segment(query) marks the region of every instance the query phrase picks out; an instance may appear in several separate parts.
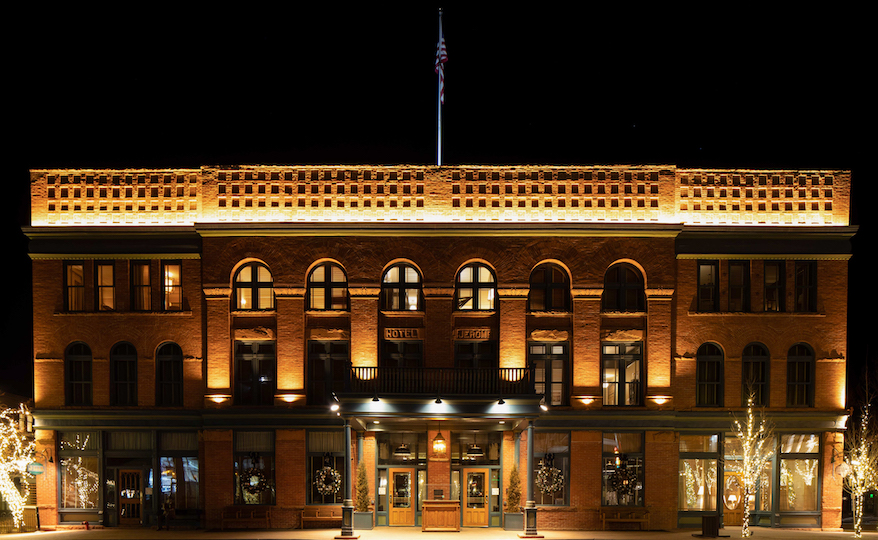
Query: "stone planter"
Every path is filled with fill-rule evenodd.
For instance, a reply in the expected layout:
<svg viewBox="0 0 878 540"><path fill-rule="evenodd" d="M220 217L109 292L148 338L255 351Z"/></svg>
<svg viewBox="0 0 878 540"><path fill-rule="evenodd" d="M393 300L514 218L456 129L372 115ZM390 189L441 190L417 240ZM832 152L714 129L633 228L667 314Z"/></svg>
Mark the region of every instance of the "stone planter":
<svg viewBox="0 0 878 540"><path fill-rule="evenodd" d="M359 512L355 511L353 514L353 526L354 530L366 530L373 529L373 512Z"/></svg>
<svg viewBox="0 0 878 540"><path fill-rule="evenodd" d="M504 530L515 531L524 531L524 513L504 513Z"/></svg>

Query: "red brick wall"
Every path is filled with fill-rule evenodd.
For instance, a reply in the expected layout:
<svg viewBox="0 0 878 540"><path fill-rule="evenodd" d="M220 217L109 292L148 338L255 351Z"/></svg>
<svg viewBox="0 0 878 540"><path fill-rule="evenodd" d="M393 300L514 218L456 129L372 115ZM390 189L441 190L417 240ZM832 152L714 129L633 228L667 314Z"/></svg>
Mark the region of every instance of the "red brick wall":
<svg viewBox="0 0 878 540"><path fill-rule="evenodd" d="M221 528L222 509L234 503L233 430L203 430L204 460L202 487L204 491L204 499L205 523L207 528Z"/></svg>

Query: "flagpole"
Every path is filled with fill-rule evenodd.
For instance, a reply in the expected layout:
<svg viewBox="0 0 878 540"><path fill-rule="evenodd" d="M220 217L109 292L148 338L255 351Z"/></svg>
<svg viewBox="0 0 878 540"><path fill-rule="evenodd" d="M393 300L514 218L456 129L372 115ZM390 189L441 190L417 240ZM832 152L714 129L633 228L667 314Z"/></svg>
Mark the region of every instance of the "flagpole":
<svg viewBox="0 0 878 540"><path fill-rule="evenodd" d="M443 75L444 66L441 65L440 57L443 44L442 21L442 8L439 8L439 43L437 46L437 61L436 65L438 69L437 108L437 167L442 166L442 97Z"/></svg>

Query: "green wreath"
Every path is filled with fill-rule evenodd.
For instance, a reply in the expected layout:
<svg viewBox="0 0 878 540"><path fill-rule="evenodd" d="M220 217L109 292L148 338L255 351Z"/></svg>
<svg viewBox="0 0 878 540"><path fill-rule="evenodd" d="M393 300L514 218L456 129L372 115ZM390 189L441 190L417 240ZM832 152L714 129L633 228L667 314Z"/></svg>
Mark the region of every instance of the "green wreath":
<svg viewBox="0 0 878 540"><path fill-rule="evenodd" d="M244 470L241 477L242 488L250 494L257 494L269 489L263 470L255 467L251 467Z"/></svg>
<svg viewBox="0 0 878 540"><path fill-rule="evenodd" d="M554 493L563 489L564 483L564 475L560 470L554 467L543 465L537 473L536 480L536 484L539 490L544 494Z"/></svg>
<svg viewBox="0 0 878 540"><path fill-rule="evenodd" d="M341 476L337 470L327 466L316 472L314 484L321 495L331 495L336 493L340 490L341 484Z"/></svg>
<svg viewBox="0 0 878 540"><path fill-rule="evenodd" d="M608 491L616 492L617 496L633 495L636 490L636 474L634 471L627 469L618 469L611 474L608 479Z"/></svg>

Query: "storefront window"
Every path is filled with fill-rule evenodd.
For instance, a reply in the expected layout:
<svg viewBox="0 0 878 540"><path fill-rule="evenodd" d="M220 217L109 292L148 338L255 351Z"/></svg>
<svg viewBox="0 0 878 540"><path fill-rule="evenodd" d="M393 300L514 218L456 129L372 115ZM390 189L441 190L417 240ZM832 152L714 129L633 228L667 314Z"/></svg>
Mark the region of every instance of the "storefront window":
<svg viewBox="0 0 878 540"><path fill-rule="evenodd" d="M643 485L644 471L643 448L643 433L603 433L602 506L643 506Z"/></svg>
<svg viewBox="0 0 878 540"><path fill-rule="evenodd" d="M819 510L819 438L814 434L794 434L781 436L781 448L779 498L779 510L794 512L815 512Z"/></svg>
<svg viewBox="0 0 878 540"><path fill-rule="evenodd" d="M534 497L537 505L568 505L570 457L570 435L568 431L563 433L534 433Z"/></svg>
<svg viewBox="0 0 878 540"><path fill-rule="evenodd" d="M197 454L198 449L197 434L193 432L165 432L160 434L159 442L161 450L160 465L160 476L161 504L168 500L177 515L197 512L199 508L199 466Z"/></svg>
<svg viewBox="0 0 878 540"><path fill-rule="evenodd" d="M99 446L98 434L91 432L62 432L60 446L61 459L60 463L61 483L61 507L67 509L90 509L99 507L99 490L100 486L99 465L97 454Z"/></svg>
<svg viewBox="0 0 878 540"><path fill-rule="evenodd" d="M684 511L716 511L717 491L718 434L712 435L681 435L680 442L679 486L679 510Z"/></svg>
<svg viewBox="0 0 878 540"><path fill-rule="evenodd" d="M308 502L312 504L340 504L344 498L344 433L340 431L314 431L307 434L308 466Z"/></svg>
<svg viewBox="0 0 878 540"><path fill-rule="evenodd" d="M275 504L274 432L254 432L242 431L235 433L235 504Z"/></svg>

